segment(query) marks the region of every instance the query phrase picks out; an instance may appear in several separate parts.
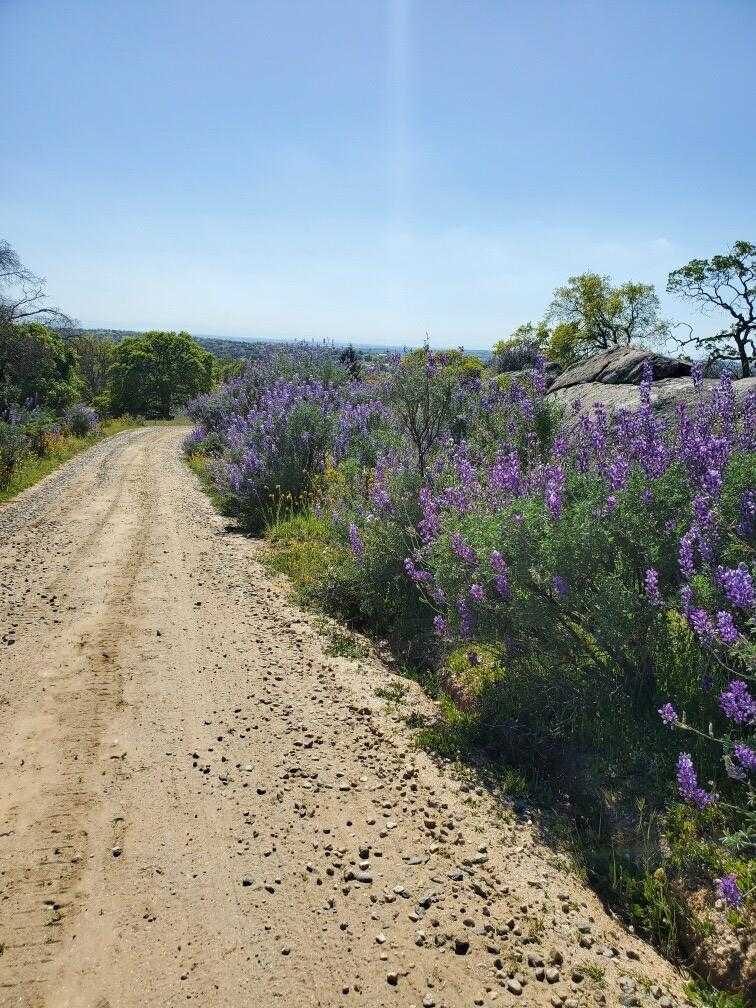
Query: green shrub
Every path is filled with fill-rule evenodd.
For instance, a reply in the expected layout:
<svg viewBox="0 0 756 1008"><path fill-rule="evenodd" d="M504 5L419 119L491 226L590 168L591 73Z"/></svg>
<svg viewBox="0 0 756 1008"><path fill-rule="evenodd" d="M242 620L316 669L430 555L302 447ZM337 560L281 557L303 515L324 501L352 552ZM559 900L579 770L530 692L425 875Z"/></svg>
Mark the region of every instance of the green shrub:
<svg viewBox="0 0 756 1008"><path fill-rule="evenodd" d="M30 444L21 425L0 420L0 489L7 487L13 472L30 451Z"/></svg>

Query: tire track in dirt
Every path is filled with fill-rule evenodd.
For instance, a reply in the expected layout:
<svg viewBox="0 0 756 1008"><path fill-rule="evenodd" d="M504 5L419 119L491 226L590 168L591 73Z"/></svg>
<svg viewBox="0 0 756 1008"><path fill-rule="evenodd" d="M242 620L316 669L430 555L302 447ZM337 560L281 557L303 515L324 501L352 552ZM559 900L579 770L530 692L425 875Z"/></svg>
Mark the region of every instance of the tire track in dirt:
<svg viewBox="0 0 756 1008"><path fill-rule="evenodd" d="M135 606L133 591L144 555L151 500L150 489L127 471L113 486L112 499L83 533L65 568L44 585L48 599L68 584L69 609L88 611L84 599L75 600L77 591L97 600L96 611L55 636L40 653L35 647L26 657L47 684L33 711L15 722L5 750L5 761L21 769L15 790L0 795L0 821L4 822L2 856L3 904L12 908L4 918L3 987L24 988L35 1003L29 988L45 982L44 968L52 963L61 932L79 908L81 868L87 853L86 811L98 795L90 770L99 747L101 732L110 715L123 703L119 648ZM118 519L123 509L131 515L128 525ZM102 461L107 464L117 449L111 448Z"/></svg>

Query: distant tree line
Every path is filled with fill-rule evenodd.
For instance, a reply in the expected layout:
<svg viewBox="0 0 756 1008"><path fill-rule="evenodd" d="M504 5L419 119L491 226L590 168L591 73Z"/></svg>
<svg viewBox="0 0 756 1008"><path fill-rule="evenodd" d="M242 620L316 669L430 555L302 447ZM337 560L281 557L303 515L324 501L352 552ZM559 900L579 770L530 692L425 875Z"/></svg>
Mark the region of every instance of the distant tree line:
<svg viewBox="0 0 756 1008"><path fill-rule="evenodd" d="M76 403L88 404L102 416L132 415L161 420L175 416L189 400L213 387L244 365L220 359L203 348L187 332L105 333L84 331L47 299L44 280L27 269L7 241L0 241L0 416L16 410L33 408L61 413Z"/></svg>
<svg viewBox="0 0 756 1008"><path fill-rule="evenodd" d="M189 400L238 372L263 344L203 339L204 346L185 332L84 331L47 299L44 280L26 268L8 242L0 240L0 413L30 404L60 412L78 401L93 407L101 415L129 414L164 420L178 414ZM744 376L753 375L756 352L756 245L739 240L726 253L692 261L670 274L666 289L707 312L724 316L724 326L707 336L661 318L658 297L652 285L631 281L615 286L608 277L589 272L572 277L555 291L543 320L524 324L494 348L494 365L504 372L528 366L536 355L544 353L555 368L563 368L597 352L616 347L670 342L711 365L728 366ZM349 346L340 355L354 377L360 376L364 353Z"/></svg>

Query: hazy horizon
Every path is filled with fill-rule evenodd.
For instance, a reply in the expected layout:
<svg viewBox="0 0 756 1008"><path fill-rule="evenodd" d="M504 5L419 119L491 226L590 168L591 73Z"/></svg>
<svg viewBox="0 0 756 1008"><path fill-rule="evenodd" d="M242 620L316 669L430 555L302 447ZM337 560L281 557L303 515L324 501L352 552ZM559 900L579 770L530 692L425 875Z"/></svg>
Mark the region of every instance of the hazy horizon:
<svg viewBox="0 0 756 1008"><path fill-rule="evenodd" d="M374 345L416 345L429 333L432 345L485 349L523 322L543 316L553 289L572 275L588 270L656 284L665 314L711 331L721 319L701 317L663 292L668 272L695 257L707 257L756 234L756 138L748 130L751 41L756 35L756 3L727 0L692 4L629 0L513 3L386 0L362 3L147 0L106 4L6 1L0 9L7 139L2 174L3 233L32 270L47 277L51 299L92 328L181 329L228 338L330 339Z"/></svg>

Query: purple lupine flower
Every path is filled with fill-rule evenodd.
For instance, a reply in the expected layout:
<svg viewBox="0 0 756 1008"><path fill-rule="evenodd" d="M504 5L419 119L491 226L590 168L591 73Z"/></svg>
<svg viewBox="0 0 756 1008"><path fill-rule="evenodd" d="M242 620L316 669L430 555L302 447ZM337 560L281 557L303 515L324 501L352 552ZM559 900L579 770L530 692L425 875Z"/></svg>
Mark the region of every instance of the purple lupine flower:
<svg viewBox="0 0 756 1008"><path fill-rule="evenodd" d="M686 613L686 617L689 624L698 638L703 643L710 643L715 637L715 629L710 615L705 609L698 607L690 607Z"/></svg>
<svg viewBox="0 0 756 1008"><path fill-rule="evenodd" d="M508 598L510 594L510 587L508 577L506 574L499 574L494 578L494 582L497 593L503 598Z"/></svg>
<svg viewBox="0 0 756 1008"><path fill-rule="evenodd" d="M458 477L463 487L468 490L476 490L478 485L476 475L476 471L470 459L466 453L466 447L461 444L455 454L454 463Z"/></svg>
<svg viewBox="0 0 756 1008"><path fill-rule="evenodd" d="M732 873L716 880L716 890L718 897L724 901L729 908L736 909L743 905L743 896L740 890L736 878Z"/></svg>
<svg viewBox="0 0 756 1008"><path fill-rule="evenodd" d="M197 450L207 435L207 428L202 424L197 425L184 440L184 447L188 454L191 454Z"/></svg>
<svg viewBox="0 0 756 1008"><path fill-rule="evenodd" d="M607 467L607 475L613 494L623 489L626 484L630 470L630 460L624 455L618 454Z"/></svg>
<svg viewBox="0 0 756 1008"><path fill-rule="evenodd" d="M756 750L745 744L739 743L734 745L733 753L736 760L745 770L752 772L756 772Z"/></svg>
<svg viewBox="0 0 756 1008"><path fill-rule="evenodd" d="M711 495L706 493L698 493L692 501L692 510L695 520L696 537L700 540L700 530L705 529L709 529L713 526L714 516Z"/></svg>
<svg viewBox="0 0 756 1008"><path fill-rule="evenodd" d="M753 578L744 565L734 568L727 568L720 566L716 570L715 578L718 584L723 590L730 604L742 610L751 610L756 604L756 592L754 588Z"/></svg>
<svg viewBox="0 0 756 1008"><path fill-rule="evenodd" d="M438 536L441 526L438 510L438 503L433 496L431 489L427 486L422 486L419 492L419 501L422 514L422 518L418 523L417 527L423 543L427 544Z"/></svg>
<svg viewBox="0 0 756 1008"><path fill-rule="evenodd" d="M737 725L749 725L756 722L756 703L750 693L747 684L741 680L732 680L719 696L719 705L727 717Z"/></svg>
<svg viewBox="0 0 756 1008"><path fill-rule="evenodd" d="M433 622L435 633L439 636L443 637L447 634L448 628L447 622L441 615L435 615Z"/></svg>
<svg viewBox="0 0 756 1008"><path fill-rule="evenodd" d="M546 466L544 490L545 501L552 519L557 520L561 515L563 508L563 500L565 488L565 471L561 464Z"/></svg>
<svg viewBox="0 0 756 1008"><path fill-rule="evenodd" d="M364 555L364 545L357 526L353 522L348 525L348 540L353 553L357 559L362 559Z"/></svg>
<svg viewBox="0 0 756 1008"><path fill-rule="evenodd" d="M391 499L384 483L380 480L376 479L371 489L370 498L372 504L374 508L379 514L388 512L391 508Z"/></svg>
<svg viewBox="0 0 756 1008"><path fill-rule="evenodd" d="M535 365L532 372L532 379L535 391L540 395L544 395L546 390L546 358L539 353L536 358Z"/></svg>
<svg viewBox="0 0 756 1008"><path fill-rule="evenodd" d="M477 603L482 603L485 599L485 595L483 587L476 583L474 583L470 586L469 593L470 598Z"/></svg>
<svg viewBox="0 0 756 1008"><path fill-rule="evenodd" d="M684 576L689 578L693 573L695 565L693 550L693 546L696 538L694 530L692 529L683 535L680 541L678 554L680 571Z"/></svg>
<svg viewBox="0 0 756 1008"><path fill-rule="evenodd" d="M469 511L473 495L464 488L460 487L447 487L442 494L440 500L443 505L454 508L460 515L465 514Z"/></svg>
<svg viewBox="0 0 756 1008"><path fill-rule="evenodd" d="M408 577L416 584L427 584L433 581L433 577L430 572L419 569L411 558L409 557L404 560L403 566Z"/></svg>
<svg viewBox="0 0 756 1008"><path fill-rule="evenodd" d="M690 585L682 585L680 593L681 595L683 613L686 615L690 612L692 606L693 596L693 591Z"/></svg>
<svg viewBox="0 0 756 1008"><path fill-rule="evenodd" d="M461 598L458 602L457 606L460 619L460 629L463 637L467 638L471 635L474 625L474 619L473 614L464 598Z"/></svg>
<svg viewBox="0 0 756 1008"><path fill-rule="evenodd" d="M715 796L700 787L690 754L680 753L678 757L676 773L679 793L683 799L692 803L701 811L715 801Z"/></svg>
<svg viewBox="0 0 756 1008"><path fill-rule="evenodd" d="M723 610L716 613L717 632L722 642L728 646L732 646L736 644L740 638L740 634L734 624L732 614Z"/></svg>
<svg viewBox="0 0 756 1008"><path fill-rule="evenodd" d="M744 492L740 505L740 521L738 525L741 534L745 536L750 535L756 521L756 490L750 489Z"/></svg>
<svg viewBox="0 0 756 1008"><path fill-rule="evenodd" d="M644 584L646 595L653 606L661 606L662 600L658 585L659 576L657 571L653 568L649 568L645 570L644 580Z"/></svg>
<svg viewBox="0 0 756 1008"><path fill-rule="evenodd" d="M663 723L669 727L674 727L678 725L680 721L679 715L671 703L668 702L658 709L658 712Z"/></svg>
<svg viewBox="0 0 756 1008"><path fill-rule="evenodd" d="M488 485L495 492L506 495L516 495L522 491L522 478L520 458L516 451L511 450L498 453L488 475Z"/></svg>
<svg viewBox="0 0 756 1008"><path fill-rule="evenodd" d="M478 559L474 549L468 544L467 544L459 533L453 533L450 538L451 545L454 552L457 557L464 562L470 565L476 565Z"/></svg>
<svg viewBox="0 0 756 1008"><path fill-rule="evenodd" d="M556 574L552 580L553 589L557 596L564 597L568 591L568 586L567 582L563 576Z"/></svg>
<svg viewBox="0 0 756 1008"><path fill-rule="evenodd" d="M490 558L490 565L495 574L507 574L507 568L506 561L502 554L497 550L495 549L491 551Z"/></svg>

